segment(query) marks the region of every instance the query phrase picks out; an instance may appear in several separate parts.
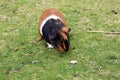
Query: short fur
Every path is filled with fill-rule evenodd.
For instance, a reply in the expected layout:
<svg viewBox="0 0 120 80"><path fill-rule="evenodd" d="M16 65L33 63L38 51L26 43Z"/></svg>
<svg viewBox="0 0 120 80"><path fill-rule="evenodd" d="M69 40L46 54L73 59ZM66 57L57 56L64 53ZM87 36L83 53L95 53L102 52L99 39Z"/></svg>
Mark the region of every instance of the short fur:
<svg viewBox="0 0 120 80"><path fill-rule="evenodd" d="M52 45L58 49L58 50L62 52L67 51L69 50L70 44L69 33L70 29L65 26L67 26L64 16L57 10L53 8L49 9L47 9L47 10L43 12L42 17L41 15L38 27L38 31L40 35L39 39L38 39L39 41L44 37L47 43L51 44ZM47 20L44 24L44 26L43 23L49 16L52 16L50 15L54 15L58 17L59 18L55 19L51 18ZM41 26L42 24L43 26Z"/></svg>

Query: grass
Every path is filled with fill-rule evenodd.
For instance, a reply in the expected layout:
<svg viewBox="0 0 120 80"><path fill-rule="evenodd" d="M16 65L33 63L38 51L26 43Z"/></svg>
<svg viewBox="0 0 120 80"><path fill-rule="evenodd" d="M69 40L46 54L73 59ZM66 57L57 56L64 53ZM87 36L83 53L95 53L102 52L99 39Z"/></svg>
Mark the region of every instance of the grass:
<svg viewBox="0 0 120 80"><path fill-rule="evenodd" d="M95 31L120 32L120 4L119 6L120 1L118 0L68 0L70 1L64 0L10 0L4 0L0 2L0 80L120 80L120 35L109 34L93 33L87 33L88 30ZM55 49L50 49L52 50L47 49L46 43L43 39L39 44L37 41L38 35L37 26L40 15L42 11L50 7L54 7L60 10L65 16L69 26L72 30L70 34L71 43L71 47L70 51L65 53L61 53ZM78 60L77 64L70 64L70 60Z"/></svg>

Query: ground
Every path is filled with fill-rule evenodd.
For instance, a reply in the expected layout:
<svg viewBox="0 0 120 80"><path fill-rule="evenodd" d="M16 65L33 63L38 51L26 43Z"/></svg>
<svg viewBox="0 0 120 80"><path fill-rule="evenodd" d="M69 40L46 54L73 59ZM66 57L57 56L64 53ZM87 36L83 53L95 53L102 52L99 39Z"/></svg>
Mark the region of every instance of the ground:
<svg viewBox="0 0 120 80"><path fill-rule="evenodd" d="M90 33L87 31L95 31L116 32L120 32L120 0L2 0L0 3L0 80L120 80L120 34L112 34L94 33ZM40 15L45 9L53 7L61 11L64 15L67 21L68 25L72 30L70 33L71 47L69 51L64 53L59 52L55 49L49 49L47 48L45 40L40 41L42 42L36 42L39 35L38 32L37 27ZM75 64L70 64L71 60L75 60L78 62Z"/></svg>

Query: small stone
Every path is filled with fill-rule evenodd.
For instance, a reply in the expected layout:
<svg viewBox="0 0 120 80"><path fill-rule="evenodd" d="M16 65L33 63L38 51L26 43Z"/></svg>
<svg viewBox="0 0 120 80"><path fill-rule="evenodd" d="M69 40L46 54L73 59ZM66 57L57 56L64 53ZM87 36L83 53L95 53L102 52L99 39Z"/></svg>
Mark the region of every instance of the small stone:
<svg viewBox="0 0 120 80"><path fill-rule="evenodd" d="M24 45L26 43L22 42L21 41L21 45Z"/></svg>
<svg viewBox="0 0 120 80"><path fill-rule="evenodd" d="M19 50L17 47L14 49L15 52Z"/></svg>
<svg viewBox="0 0 120 80"><path fill-rule="evenodd" d="M38 63L38 60L33 60L31 63L33 64Z"/></svg>
<svg viewBox="0 0 120 80"><path fill-rule="evenodd" d="M78 77L80 75L78 74L73 74L74 77Z"/></svg>
<svg viewBox="0 0 120 80"><path fill-rule="evenodd" d="M72 49L75 49L75 47L72 47Z"/></svg>
<svg viewBox="0 0 120 80"><path fill-rule="evenodd" d="M111 11L115 14L117 14L117 11L113 10Z"/></svg>
<svg viewBox="0 0 120 80"><path fill-rule="evenodd" d="M90 28L87 30L92 31L92 29Z"/></svg>
<svg viewBox="0 0 120 80"><path fill-rule="evenodd" d="M72 64L76 64L77 62L77 60L71 60L70 63Z"/></svg>

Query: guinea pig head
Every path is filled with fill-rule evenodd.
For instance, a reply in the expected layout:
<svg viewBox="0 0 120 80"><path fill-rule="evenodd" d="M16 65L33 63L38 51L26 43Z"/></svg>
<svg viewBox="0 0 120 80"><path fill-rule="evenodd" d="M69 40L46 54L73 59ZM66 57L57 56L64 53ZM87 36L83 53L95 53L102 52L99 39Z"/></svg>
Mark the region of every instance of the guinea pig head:
<svg viewBox="0 0 120 80"><path fill-rule="evenodd" d="M59 30L52 30L52 31L49 35L49 39L51 44L56 47L59 51L64 52L69 50L70 44L69 31L70 33L71 29L66 27L63 27Z"/></svg>

